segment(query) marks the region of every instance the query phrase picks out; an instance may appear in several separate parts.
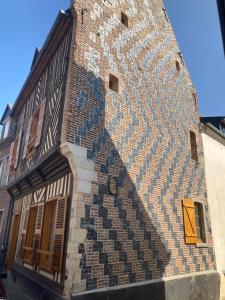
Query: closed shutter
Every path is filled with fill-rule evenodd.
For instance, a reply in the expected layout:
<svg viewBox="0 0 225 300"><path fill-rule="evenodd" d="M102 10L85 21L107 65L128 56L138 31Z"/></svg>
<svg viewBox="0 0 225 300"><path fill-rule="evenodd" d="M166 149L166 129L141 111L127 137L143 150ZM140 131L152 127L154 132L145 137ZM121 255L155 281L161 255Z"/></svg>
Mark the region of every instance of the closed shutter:
<svg viewBox="0 0 225 300"><path fill-rule="evenodd" d="M39 255L38 250L40 249L41 237L41 233L43 220L44 208L44 204L42 203L43 204L39 204L37 208L37 214L35 230L34 245L34 251L33 262L35 266L37 266L39 261Z"/></svg>
<svg viewBox="0 0 225 300"><path fill-rule="evenodd" d="M184 199L183 202L183 208L184 222L185 240L187 244L196 244L197 242L196 224L195 217L195 212L194 201L190 199Z"/></svg>
<svg viewBox="0 0 225 300"><path fill-rule="evenodd" d="M45 109L46 103L46 97L42 102L40 106L40 108L38 122L36 137L35 142L35 147L34 145L35 149L38 145L39 147L40 141L41 143L42 132L44 120Z"/></svg>
<svg viewBox="0 0 225 300"><path fill-rule="evenodd" d="M13 153L14 147L15 142L13 141L11 144L10 148L9 161L9 166L11 166L13 161L12 162L13 157Z"/></svg>
<svg viewBox="0 0 225 300"><path fill-rule="evenodd" d="M25 212L24 220L21 234L21 240L20 253L20 257L23 263L24 255L25 240L26 238L26 232L28 224L29 210L30 209L26 209Z"/></svg>
<svg viewBox="0 0 225 300"><path fill-rule="evenodd" d="M26 232L25 245L23 248L24 250L24 256L23 260L24 262L32 265L33 264L34 248L34 241L35 227L37 215L37 207L31 207L29 213L28 223Z"/></svg>
<svg viewBox="0 0 225 300"><path fill-rule="evenodd" d="M20 147L22 135L22 130L21 130L18 137L18 141L17 145L16 154L14 168L17 168L19 159Z"/></svg>
<svg viewBox="0 0 225 300"><path fill-rule="evenodd" d="M67 203L67 199L68 198L64 197L58 199L57 203L56 218L54 236L54 249L53 251L54 253L53 257L52 268L54 272L61 273L62 269L63 255L64 242L65 226L66 219Z"/></svg>
<svg viewBox="0 0 225 300"><path fill-rule="evenodd" d="M32 119L34 118L31 117L28 122L26 134L24 146L22 159L25 159L27 155L29 141L30 133L32 123Z"/></svg>

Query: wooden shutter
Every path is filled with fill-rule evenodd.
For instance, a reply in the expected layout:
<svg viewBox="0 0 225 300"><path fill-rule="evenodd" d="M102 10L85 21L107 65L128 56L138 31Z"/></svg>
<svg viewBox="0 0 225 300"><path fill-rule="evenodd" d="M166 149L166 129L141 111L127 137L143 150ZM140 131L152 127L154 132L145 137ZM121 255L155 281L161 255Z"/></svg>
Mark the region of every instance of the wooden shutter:
<svg viewBox="0 0 225 300"><path fill-rule="evenodd" d="M29 213L28 223L26 232L25 245L23 248L24 249L24 253L23 260L24 262L29 264L33 264L34 248L34 241L35 227L37 215L37 207L31 207Z"/></svg>
<svg viewBox="0 0 225 300"><path fill-rule="evenodd" d="M37 148L35 147L39 146L40 142L41 142L42 132L44 120L45 109L46 103L46 97L42 102L40 106L40 109L38 121L37 132L36 136L35 145L34 147Z"/></svg>
<svg viewBox="0 0 225 300"><path fill-rule="evenodd" d="M37 266L39 261L39 255L38 250L40 249L41 237L41 233L43 220L44 210L44 204L42 203L43 204L39 204L37 210L37 215L35 229L34 246L34 251L33 262L35 266Z"/></svg>
<svg viewBox="0 0 225 300"><path fill-rule="evenodd" d="M195 219L195 212L194 201L190 199L184 199L183 202L183 208L184 222L184 226L185 240L187 244L196 244L197 242L196 222Z"/></svg>
<svg viewBox="0 0 225 300"><path fill-rule="evenodd" d="M13 165L12 164L13 153L14 147L15 142L13 141L11 144L10 148L9 161L9 166Z"/></svg>
<svg viewBox="0 0 225 300"><path fill-rule="evenodd" d="M30 133L32 123L32 119L34 118L31 117L28 122L26 134L24 146L22 159L25 159L27 155L29 141Z"/></svg>
<svg viewBox="0 0 225 300"><path fill-rule="evenodd" d="M16 251L17 241L19 229L20 221L20 214L14 214L12 220L12 224L10 236L10 240L7 255L7 270L11 270L14 262L14 259Z"/></svg>
<svg viewBox="0 0 225 300"><path fill-rule="evenodd" d="M17 168L19 159L20 147L22 135L22 129L19 134L18 139L16 153L15 161L14 168Z"/></svg>
<svg viewBox="0 0 225 300"><path fill-rule="evenodd" d="M62 269L63 255L64 242L65 226L66 219L67 203L67 199L68 198L64 197L63 198L59 198L57 202L56 219L55 225L54 248L53 253L54 251L52 266L53 271L59 273L61 273Z"/></svg>

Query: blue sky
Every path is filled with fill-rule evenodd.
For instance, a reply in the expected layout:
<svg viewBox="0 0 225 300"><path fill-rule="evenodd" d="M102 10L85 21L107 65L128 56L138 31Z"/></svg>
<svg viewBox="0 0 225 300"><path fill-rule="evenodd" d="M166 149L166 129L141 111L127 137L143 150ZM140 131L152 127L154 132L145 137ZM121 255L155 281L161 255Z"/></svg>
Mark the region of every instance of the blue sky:
<svg viewBox="0 0 225 300"><path fill-rule="evenodd" d="M198 93L200 109L200 113L204 116L220 115L225 116L225 58L223 52L222 44L216 0L164 0L165 4L181 50L192 79Z"/></svg>
<svg viewBox="0 0 225 300"><path fill-rule="evenodd" d="M202 115L225 115L225 62L223 54L217 9L215 0L165 0L165 4L187 66L199 94L200 111ZM35 49L36 46L41 47L55 19L59 10L68 8L69 4L69 0L22 0L18 1L2 1L0 11L0 34L1 38L0 57L0 115L2 115L6 103L12 103L16 98L29 72Z"/></svg>

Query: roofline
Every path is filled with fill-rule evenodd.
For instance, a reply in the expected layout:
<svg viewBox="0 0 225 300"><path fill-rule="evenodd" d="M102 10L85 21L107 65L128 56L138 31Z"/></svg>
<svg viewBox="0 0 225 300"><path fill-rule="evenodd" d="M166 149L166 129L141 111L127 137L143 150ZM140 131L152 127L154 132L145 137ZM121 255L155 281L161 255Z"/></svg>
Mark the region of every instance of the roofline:
<svg viewBox="0 0 225 300"><path fill-rule="evenodd" d="M211 129L221 137L225 140L225 135L223 133L210 123L208 122L203 122L201 119L201 123L207 126Z"/></svg>
<svg viewBox="0 0 225 300"><path fill-rule="evenodd" d="M43 46L40 51L40 52L25 81L20 91L12 108L11 111L12 115L14 113L17 106L20 101L21 97L35 72L38 64L40 60L43 56L53 36L56 31L58 26L63 19L71 16L70 9L66 10L67 11L60 10L50 31L49 34L48 34Z"/></svg>

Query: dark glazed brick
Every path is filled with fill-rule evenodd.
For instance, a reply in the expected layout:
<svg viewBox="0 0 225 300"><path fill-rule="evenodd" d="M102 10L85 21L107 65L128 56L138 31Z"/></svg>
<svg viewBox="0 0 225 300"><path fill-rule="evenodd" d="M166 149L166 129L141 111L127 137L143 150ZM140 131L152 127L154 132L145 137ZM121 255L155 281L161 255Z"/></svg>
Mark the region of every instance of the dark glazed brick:
<svg viewBox="0 0 225 300"><path fill-rule="evenodd" d="M117 240L117 231L115 230L110 230L109 233L109 240Z"/></svg>

